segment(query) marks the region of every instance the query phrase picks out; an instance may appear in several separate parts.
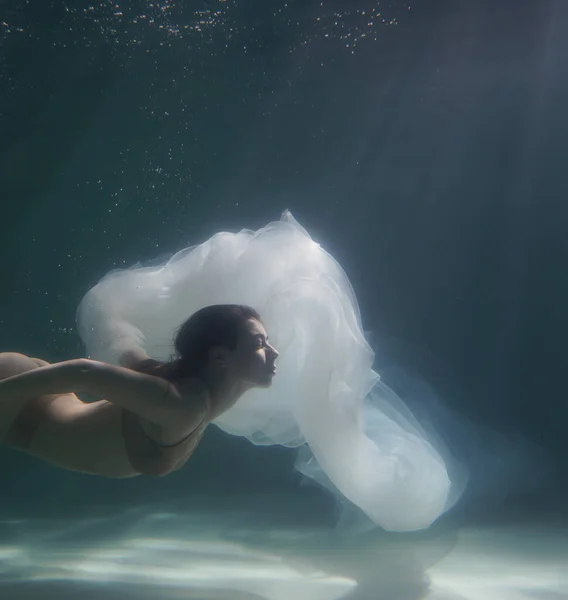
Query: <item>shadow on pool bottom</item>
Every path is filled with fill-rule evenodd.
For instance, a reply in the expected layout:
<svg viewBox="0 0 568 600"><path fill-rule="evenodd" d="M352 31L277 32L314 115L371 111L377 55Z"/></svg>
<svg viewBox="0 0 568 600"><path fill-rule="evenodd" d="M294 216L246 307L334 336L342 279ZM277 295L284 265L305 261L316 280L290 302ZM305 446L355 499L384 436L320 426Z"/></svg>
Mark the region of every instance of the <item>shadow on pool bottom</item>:
<svg viewBox="0 0 568 600"><path fill-rule="evenodd" d="M568 536L561 524L526 522L463 528L435 527L417 534L391 534L378 530L360 535L346 534L330 528L289 525L284 518L271 521L258 511L144 506L116 513L86 512L81 516L40 518L12 517L0 521L0 597L9 600L186 600L337 600L343 598L357 600L505 600L522 598L555 600L568 597L568 576L564 567L568 562Z"/></svg>

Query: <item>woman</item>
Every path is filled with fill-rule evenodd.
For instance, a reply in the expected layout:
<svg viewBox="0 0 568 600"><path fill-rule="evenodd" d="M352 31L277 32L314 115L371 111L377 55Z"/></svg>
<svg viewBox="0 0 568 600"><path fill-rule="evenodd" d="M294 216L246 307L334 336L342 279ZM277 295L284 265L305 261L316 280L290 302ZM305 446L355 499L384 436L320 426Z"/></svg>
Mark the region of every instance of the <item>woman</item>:
<svg viewBox="0 0 568 600"><path fill-rule="evenodd" d="M183 466L195 449L207 425L234 405L244 392L254 387L267 387L271 385L278 353L270 344L258 313L246 305L212 305L195 312L180 328L175 341L177 359L162 363L151 359L140 349L132 349L121 356L122 367L86 359L71 360L50 365L44 361L13 353L0 353L0 441L67 469L116 478L130 477L140 474L163 476ZM76 392L83 392L102 399L89 404L76 397Z"/></svg>

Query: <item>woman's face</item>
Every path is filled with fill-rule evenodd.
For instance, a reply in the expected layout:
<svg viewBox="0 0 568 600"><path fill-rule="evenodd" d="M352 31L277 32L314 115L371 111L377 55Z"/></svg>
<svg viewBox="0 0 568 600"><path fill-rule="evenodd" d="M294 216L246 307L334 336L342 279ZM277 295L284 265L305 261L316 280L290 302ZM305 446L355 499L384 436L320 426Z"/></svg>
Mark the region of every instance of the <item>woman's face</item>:
<svg viewBox="0 0 568 600"><path fill-rule="evenodd" d="M250 319L245 322L238 339L236 349L232 353L231 367L234 375L246 383L255 387L269 387L276 372L275 362L279 354L275 348L269 343L267 334L262 324L257 319Z"/></svg>

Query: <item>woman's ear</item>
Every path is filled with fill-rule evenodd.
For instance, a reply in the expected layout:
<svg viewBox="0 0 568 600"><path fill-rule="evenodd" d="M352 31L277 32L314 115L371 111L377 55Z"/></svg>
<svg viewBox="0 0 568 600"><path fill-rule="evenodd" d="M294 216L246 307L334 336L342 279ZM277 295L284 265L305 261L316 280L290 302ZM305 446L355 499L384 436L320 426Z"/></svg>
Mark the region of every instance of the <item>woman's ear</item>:
<svg viewBox="0 0 568 600"><path fill-rule="evenodd" d="M225 369L228 365L228 349L221 346L214 346L209 351L209 362L219 368Z"/></svg>

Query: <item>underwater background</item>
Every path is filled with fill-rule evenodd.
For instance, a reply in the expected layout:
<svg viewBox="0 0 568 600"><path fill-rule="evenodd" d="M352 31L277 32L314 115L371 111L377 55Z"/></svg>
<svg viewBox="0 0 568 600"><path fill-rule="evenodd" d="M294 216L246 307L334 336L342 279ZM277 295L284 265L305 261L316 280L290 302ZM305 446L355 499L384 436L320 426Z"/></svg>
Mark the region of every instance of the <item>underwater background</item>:
<svg viewBox="0 0 568 600"><path fill-rule="evenodd" d="M468 494L439 524L444 531L463 525L547 522L564 551L567 481L568 253L568 114L568 5L560 0L371 2L367 0L185 0L45 1L0 0L0 314L1 348L55 361L83 355L74 313L84 293L110 270L167 255L225 230L258 229L288 209L343 266L355 289L366 331L377 354L376 370L413 372L441 400L470 422L538 449L535 463L515 463L511 486L474 473ZM332 537L336 508L325 490L304 483L293 469L295 452L279 447L260 448L211 427L186 468L164 479L103 480L63 471L4 448L0 454L0 514L7 520L31 519L79 538L75 526L60 526L61 519L84 518L100 533L100 518L111 531L138 522L140 510L155 528L151 507L175 506L177 511L214 511L219 528L233 509L244 511L236 520L253 529L316 527ZM359 589L359 598L425 598L421 569L403 595L394 584L379 591L377 580ZM38 595L0 551L0 582L5 574L7 600ZM95 598L167 598L164 592L89 589L79 589ZM297 589L276 594L247 588L241 597L316 598ZM0 527L0 540L26 539L15 524ZM456 539L446 537L427 564L448 552ZM52 597L74 598L78 590L63 586ZM225 591L184 597L241 598ZM501 591L495 598L521 598Z"/></svg>

